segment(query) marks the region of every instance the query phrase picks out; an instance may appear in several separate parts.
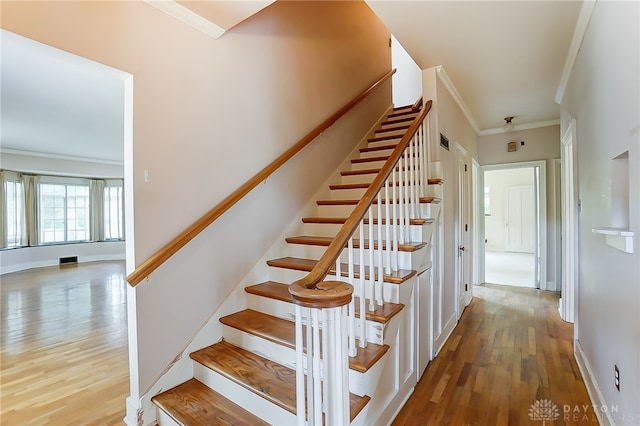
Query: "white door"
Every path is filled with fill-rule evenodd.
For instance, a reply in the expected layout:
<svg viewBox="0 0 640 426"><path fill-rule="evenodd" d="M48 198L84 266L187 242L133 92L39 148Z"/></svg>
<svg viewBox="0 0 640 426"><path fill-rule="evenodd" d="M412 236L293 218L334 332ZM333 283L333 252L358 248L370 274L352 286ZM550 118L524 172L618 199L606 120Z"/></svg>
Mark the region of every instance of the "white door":
<svg viewBox="0 0 640 426"><path fill-rule="evenodd" d="M523 186L514 186L507 188L506 219L505 250L510 252L535 253L535 238L536 208L534 186L530 185Z"/></svg>
<svg viewBox="0 0 640 426"><path fill-rule="evenodd" d="M458 243L458 267L457 271L458 283L458 289L457 293L458 299L458 309L457 315L459 319L465 307L471 300L470 284L469 258L468 253L470 249L469 228L469 202L468 197L470 193L469 182L469 167L466 160L466 152L459 145L458 150Z"/></svg>

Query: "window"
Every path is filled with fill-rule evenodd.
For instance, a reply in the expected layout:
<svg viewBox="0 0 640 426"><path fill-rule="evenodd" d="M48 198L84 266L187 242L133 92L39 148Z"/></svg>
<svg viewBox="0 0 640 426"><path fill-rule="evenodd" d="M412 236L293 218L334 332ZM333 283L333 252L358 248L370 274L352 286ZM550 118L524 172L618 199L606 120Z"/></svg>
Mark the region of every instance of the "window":
<svg viewBox="0 0 640 426"><path fill-rule="evenodd" d="M12 179L4 181L4 197L6 228L5 239L3 247L10 248L22 246L23 219L24 217L24 194L22 182Z"/></svg>
<svg viewBox="0 0 640 426"><path fill-rule="evenodd" d="M485 216L490 216L491 214L491 202L490 187L485 185L484 190L484 212Z"/></svg>
<svg viewBox="0 0 640 426"><path fill-rule="evenodd" d="M124 239L123 212L123 190L122 181L117 181L115 182L107 182L107 183L104 189L103 203L104 211L104 240L115 239Z"/></svg>
<svg viewBox="0 0 640 426"><path fill-rule="evenodd" d="M17 172L0 169L0 250L12 248L51 244L115 240L124 240L124 196L122 179L97 179L24 174Z"/></svg>
<svg viewBox="0 0 640 426"><path fill-rule="evenodd" d="M38 185L39 227L40 243L54 243L78 241L86 241L90 239L89 185L42 183Z"/></svg>

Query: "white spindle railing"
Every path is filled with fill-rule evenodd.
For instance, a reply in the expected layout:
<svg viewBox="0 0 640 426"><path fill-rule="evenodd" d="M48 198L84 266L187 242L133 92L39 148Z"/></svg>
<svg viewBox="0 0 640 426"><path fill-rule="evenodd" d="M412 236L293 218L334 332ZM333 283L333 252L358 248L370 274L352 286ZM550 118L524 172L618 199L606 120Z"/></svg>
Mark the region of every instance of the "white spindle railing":
<svg viewBox="0 0 640 426"><path fill-rule="evenodd" d="M420 198L427 193L429 136L427 114L431 106L430 100L418 115L352 213L309 275L290 286L290 291L296 303L296 384L299 391L297 397L297 416L299 425L343 425L349 423L348 357L357 355L358 346L362 348L367 346L366 313L383 304L384 276L400 270L399 244L411 241L410 221L421 215ZM333 266L335 280L323 281ZM356 308L352 295L355 286L360 302ZM346 248L346 254L342 258L348 264L345 271L341 265L341 254ZM346 273L346 283L339 280ZM357 246L353 241L357 231ZM365 239L365 224L368 232ZM356 311L360 312L356 322Z"/></svg>

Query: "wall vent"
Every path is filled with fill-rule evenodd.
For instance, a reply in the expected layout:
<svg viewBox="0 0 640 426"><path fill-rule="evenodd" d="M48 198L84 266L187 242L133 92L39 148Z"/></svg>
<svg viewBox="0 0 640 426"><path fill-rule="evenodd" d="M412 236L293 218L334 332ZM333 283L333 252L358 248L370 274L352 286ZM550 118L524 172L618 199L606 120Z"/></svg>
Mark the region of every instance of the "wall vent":
<svg viewBox="0 0 640 426"><path fill-rule="evenodd" d="M59 265L72 264L77 264L78 262L78 256L70 256L66 257L60 257L59 260Z"/></svg>

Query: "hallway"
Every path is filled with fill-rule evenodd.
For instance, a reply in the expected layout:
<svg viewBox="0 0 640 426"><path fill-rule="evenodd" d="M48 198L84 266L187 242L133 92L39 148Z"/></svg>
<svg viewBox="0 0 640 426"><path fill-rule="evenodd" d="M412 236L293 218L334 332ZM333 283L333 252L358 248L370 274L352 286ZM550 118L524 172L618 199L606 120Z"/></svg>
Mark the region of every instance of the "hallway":
<svg viewBox="0 0 640 426"><path fill-rule="evenodd" d="M488 284L474 288L474 299L466 309L452 335L436 358L428 367L410 399L398 415L393 425L542 425L544 420L554 420L553 425L598 425L597 420L573 355L573 326L560 320L557 308L558 294L531 289ZM530 417L532 404L539 404L550 400L548 416Z"/></svg>

